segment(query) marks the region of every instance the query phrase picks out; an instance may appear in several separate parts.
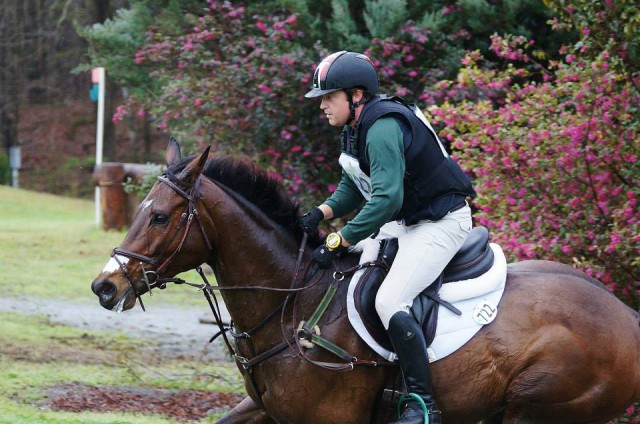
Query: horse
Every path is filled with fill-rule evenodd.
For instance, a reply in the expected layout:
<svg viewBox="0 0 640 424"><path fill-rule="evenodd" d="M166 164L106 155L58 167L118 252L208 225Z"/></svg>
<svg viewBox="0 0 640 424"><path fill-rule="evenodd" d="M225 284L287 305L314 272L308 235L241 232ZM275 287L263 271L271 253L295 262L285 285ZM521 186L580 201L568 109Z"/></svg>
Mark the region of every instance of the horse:
<svg viewBox="0 0 640 424"><path fill-rule="evenodd" d="M155 287L162 287L179 273L207 263L213 269L221 295L232 319L236 350L232 351L249 395L220 420L221 424L315 423L384 423L392 417L382 396L398 376L399 367L389 366L353 331L345 312L345 285L340 285L318 324L324 338L351 355L349 363L318 347L304 348L296 337L299 321L310 316L333 279L333 269L319 270L308 279L306 271L312 262L311 252L318 239L307 240L299 225L299 205L286 195L281 183L249 161L211 155L208 148L201 154L183 159L177 141L171 140L165 154L168 166L139 207L129 231L91 287L104 308L118 312L134 307L141 295ZM505 290L497 317L456 352L431 364L435 396L446 423L601 424L622 414L627 406L640 399L640 314L625 305L596 280L567 265L545 260L529 260L508 264ZM349 255L334 261L335 270L359 263Z"/></svg>

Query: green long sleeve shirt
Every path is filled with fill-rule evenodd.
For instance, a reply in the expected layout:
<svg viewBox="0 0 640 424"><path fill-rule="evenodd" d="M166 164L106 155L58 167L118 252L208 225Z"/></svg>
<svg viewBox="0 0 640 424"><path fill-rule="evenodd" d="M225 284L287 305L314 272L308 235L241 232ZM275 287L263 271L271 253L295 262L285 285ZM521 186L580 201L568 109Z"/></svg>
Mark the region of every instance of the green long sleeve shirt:
<svg viewBox="0 0 640 424"><path fill-rule="evenodd" d="M394 118L388 117L382 117L374 122L367 134L366 141L365 154L370 165L371 191L371 197L353 220L349 221L341 230L341 234L350 244L354 244L369 236L390 220L401 208L403 201L403 181L405 170L404 147L402 130ZM336 190L324 203L331 207L335 217L341 217L355 210L366 200L350 177L343 170L341 180Z"/></svg>

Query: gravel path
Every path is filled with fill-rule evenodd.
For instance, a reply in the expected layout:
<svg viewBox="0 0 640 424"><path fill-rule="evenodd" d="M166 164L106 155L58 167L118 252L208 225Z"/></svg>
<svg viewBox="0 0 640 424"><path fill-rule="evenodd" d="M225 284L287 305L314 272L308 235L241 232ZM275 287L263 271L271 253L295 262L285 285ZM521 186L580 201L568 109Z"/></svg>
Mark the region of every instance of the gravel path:
<svg viewBox="0 0 640 424"><path fill-rule="evenodd" d="M230 360L221 338L216 339L212 344L209 340L217 331L217 326L201 322L201 320L211 322L213 316L206 303L201 307L181 308L174 305L162 304L147 305L147 312L143 312L138 306L132 310L117 314L100 307L97 302L93 304L21 296L10 298L0 298L0 311L46 316L53 322L87 330L106 331L126 334L131 337L157 341L157 346L165 355L212 360ZM222 318L225 323L229 321L228 312L224 309Z"/></svg>

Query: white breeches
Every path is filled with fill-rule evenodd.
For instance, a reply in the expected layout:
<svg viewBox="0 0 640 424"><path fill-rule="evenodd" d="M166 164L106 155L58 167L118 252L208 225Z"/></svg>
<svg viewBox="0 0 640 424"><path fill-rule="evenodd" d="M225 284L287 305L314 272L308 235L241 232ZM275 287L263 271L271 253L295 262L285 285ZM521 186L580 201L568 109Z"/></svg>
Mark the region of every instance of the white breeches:
<svg viewBox="0 0 640 424"><path fill-rule="evenodd" d="M361 263L373 260L377 257L380 239L398 237L399 249L394 262L376 297L375 306L385 328L388 329L390 319L398 311L409 311L415 298L437 278L462 245L472 227L471 210L466 206L458 210L450 213L438 221L421 221L415 225L407 227L394 221L382 226L375 240L368 238L359 243L355 249L362 249Z"/></svg>

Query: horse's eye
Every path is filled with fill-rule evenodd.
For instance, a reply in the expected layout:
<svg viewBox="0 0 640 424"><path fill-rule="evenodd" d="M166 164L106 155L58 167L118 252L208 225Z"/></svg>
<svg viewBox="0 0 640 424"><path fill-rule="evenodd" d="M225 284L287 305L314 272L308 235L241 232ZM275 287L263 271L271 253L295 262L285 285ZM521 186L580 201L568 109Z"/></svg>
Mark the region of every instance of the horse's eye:
<svg viewBox="0 0 640 424"><path fill-rule="evenodd" d="M169 220L169 215L160 213L154 213L151 219L151 223L155 225L162 225L166 224Z"/></svg>

